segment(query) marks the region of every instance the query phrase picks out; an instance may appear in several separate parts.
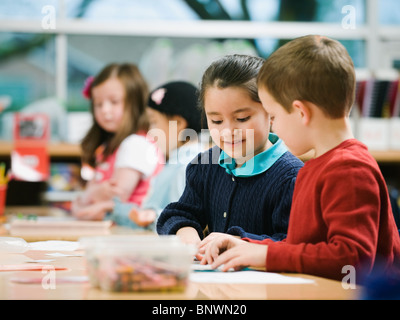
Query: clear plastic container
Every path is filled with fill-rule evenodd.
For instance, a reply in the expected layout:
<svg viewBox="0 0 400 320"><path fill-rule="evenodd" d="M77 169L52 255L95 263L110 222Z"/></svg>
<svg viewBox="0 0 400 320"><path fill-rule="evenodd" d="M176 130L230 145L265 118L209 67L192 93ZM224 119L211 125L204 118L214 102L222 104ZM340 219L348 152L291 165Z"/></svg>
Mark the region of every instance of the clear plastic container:
<svg viewBox="0 0 400 320"><path fill-rule="evenodd" d="M89 280L92 286L96 287L100 287L99 276L98 278L99 258L102 252L113 250L118 248L119 249L138 247L142 244L156 244L160 243L160 237L156 235L110 235L108 236L100 236L84 237L79 239L80 246L84 249L85 253L86 266L88 273ZM163 243L180 243L180 240L175 236L162 236Z"/></svg>
<svg viewBox="0 0 400 320"><path fill-rule="evenodd" d="M191 265L195 251L194 247L184 244L175 236L111 236L105 237L84 238L79 241L85 250L85 254L89 278L92 285L107 291L122 292L161 291L183 291L186 287Z"/></svg>

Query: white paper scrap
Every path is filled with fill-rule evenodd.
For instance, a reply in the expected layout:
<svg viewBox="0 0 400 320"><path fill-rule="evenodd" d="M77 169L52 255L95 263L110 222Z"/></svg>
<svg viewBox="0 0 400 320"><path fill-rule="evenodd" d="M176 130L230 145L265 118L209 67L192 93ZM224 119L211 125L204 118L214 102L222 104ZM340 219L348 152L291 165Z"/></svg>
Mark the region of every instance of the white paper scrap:
<svg viewBox="0 0 400 320"><path fill-rule="evenodd" d="M209 272L192 272L190 275L190 281L194 282L207 283L218 283L241 284L310 284L315 282L312 280L298 277L286 276L275 273L260 271L235 271L231 272L211 271Z"/></svg>
<svg viewBox="0 0 400 320"><path fill-rule="evenodd" d="M80 248L79 242L77 241L64 241L54 240L51 240L47 241L43 241L33 242L29 243L29 250L50 251L74 251Z"/></svg>
<svg viewBox="0 0 400 320"><path fill-rule="evenodd" d="M25 262L30 263L37 263L42 264L49 263L55 261L54 259L39 259L37 260L30 260Z"/></svg>
<svg viewBox="0 0 400 320"><path fill-rule="evenodd" d="M57 257L83 257L83 254L68 254L56 252L57 253L49 253L45 254L46 256Z"/></svg>
<svg viewBox="0 0 400 320"><path fill-rule="evenodd" d="M219 270L223 267L222 266L216 269L215 270L211 268L211 265L207 264L206 265L202 265L198 263L193 263L191 266L191 270L194 271L221 271Z"/></svg>

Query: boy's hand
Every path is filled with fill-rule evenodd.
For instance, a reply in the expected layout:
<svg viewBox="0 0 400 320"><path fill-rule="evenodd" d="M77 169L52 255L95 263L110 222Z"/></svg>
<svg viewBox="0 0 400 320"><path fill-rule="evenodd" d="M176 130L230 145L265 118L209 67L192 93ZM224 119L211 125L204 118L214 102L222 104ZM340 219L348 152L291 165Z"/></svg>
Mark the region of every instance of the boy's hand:
<svg viewBox="0 0 400 320"><path fill-rule="evenodd" d="M249 266L260 268L265 268L266 264L267 246L258 244L251 243L241 240L229 235L222 235L211 242L208 246L202 261L200 262L203 264L211 264L212 268L217 268L223 264L222 271L226 271L232 268L235 270L239 270Z"/></svg>
<svg viewBox="0 0 400 320"><path fill-rule="evenodd" d="M201 261L201 264L212 264L218 257L221 254L225 251L231 248L241 244L242 240L236 238L230 235L221 233L211 233L209 236L213 234L216 235L209 241L200 246L201 250L199 248L199 253L203 253L204 255Z"/></svg>
<svg viewBox="0 0 400 320"><path fill-rule="evenodd" d="M197 260L201 262L203 261L203 257L209 244L218 237L224 235L223 233L213 232L212 232L199 243L198 242L197 248L198 250L196 255L195 256ZM206 264L205 262L202 264Z"/></svg>

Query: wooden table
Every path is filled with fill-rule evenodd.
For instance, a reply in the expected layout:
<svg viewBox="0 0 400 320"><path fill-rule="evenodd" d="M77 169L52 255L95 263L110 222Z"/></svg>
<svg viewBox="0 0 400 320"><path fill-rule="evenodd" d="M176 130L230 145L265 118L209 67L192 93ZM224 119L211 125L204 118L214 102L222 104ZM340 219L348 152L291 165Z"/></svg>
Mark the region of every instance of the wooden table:
<svg viewBox="0 0 400 320"><path fill-rule="evenodd" d="M116 299L143 300L244 300L286 299L339 300L357 299L361 288L345 290L340 282L312 276L299 274L285 274L291 276L315 280L309 284L288 284L284 285L270 284L214 284L189 282L185 292L175 293L119 293L102 291L101 289L92 287L89 282L77 283L58 283L57 279L61 281L73 277L87 277L84 257L52 257L55 261L47 263L49 265L69 268L66 270L56 271L49 269L38 271L20 271L0 272L0 300L10 299L14 300L18 299L61 300L71 299L76 300L112 300ZM29 251L22 254L0 254L0 264L27 264L28 260L51 259L46 255L46 251ZM28 278L38 278L39 284L28 284L15 282Z"/></svg>
<svg viewBox="0 0 400 320"><path fill-rule="evenodd" d="M302 274L284 274L288 276L300 277L313 280L313 283L305 284L231 284L227 283L219 284L189 282L185 292L171 293L119 293L107 292L91 286L89 282L73 283L58 283L56 279L60 281L74 277L86 277L87 273L83 251L77 251L83 255L76 257L50 257L55 260L46 264L58 267L64 267L68 270L53 271L52 275L49 271L14 271L0 272L0 299L18 299L63 300L69 299L78 300L112 300L116 299L145 300L261 300L269 299L321 300L343 300L356 299L360 296L361 288L353 289L344 289L341 282ZM21 264L35 265L27 261L42 259L51 259L46 255L47 251L29 251L21 254L0 253L0 265ZM10 214L14 212L31 213L61 215L62 213L44 208L40 210L33 208L21 209L23 208L9 208L5 210ZM28 284L15 282L32 277L39 279L37 284ZM55 277L55 288L45 288L50 277ZM114 233L124 233L118 227Z"/></svg>

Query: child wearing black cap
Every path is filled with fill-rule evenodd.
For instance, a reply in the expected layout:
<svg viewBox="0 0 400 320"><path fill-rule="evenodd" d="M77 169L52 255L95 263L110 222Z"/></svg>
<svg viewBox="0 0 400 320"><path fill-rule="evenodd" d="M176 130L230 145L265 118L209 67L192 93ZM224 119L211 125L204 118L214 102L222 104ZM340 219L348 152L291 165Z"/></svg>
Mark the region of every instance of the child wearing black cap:
<svg viewBox="0 0 400 320"><path fill-rule="evenodd" d="M198 96L196 87L186 81L173 81L160 86L151 92L148 101L147 113L150 124L148 134L152 136L165 156L165 165L161 172L153 179L150 190L141 207L117 201L114 211L114 220L121 225L128 225L134 227L144 227L151 228L161 212L169 203L179 200L185 186L185 173L187 164L198 154L204 150L203 143L200 138L202 126L202 112L198 105Z"/></svg>

